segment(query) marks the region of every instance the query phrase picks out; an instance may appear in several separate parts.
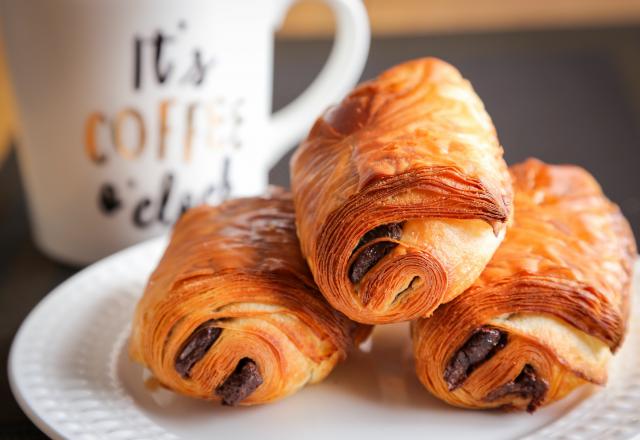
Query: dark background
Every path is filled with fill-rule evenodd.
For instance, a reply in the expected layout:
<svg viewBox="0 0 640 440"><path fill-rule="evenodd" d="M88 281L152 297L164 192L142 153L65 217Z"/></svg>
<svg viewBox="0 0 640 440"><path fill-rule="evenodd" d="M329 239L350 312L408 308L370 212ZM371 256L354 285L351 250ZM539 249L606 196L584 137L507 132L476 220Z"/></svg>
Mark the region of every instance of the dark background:
<svg viewBox="0 0 640 440"><path fill-rule="evenodd" d="M363 78L370 78L392 65L411 58L431 55L440 57L456 65L473 84L493 118L509 164L534 156L553 163L576 163L589 169L600 182L608 196L621 205L636 234L640 236L640 72L640 27L626 28L590 29L390 38L374 38ZM18 407L10 392L6 372L6 361L11 341L21 321L45 294L78 270L52 262L35 249L29 233L24 196L17 169L15 153L10 153L0 170L0 439L27 439L44 437L28 420ZM304 90L325 61L331 47L329 40L285 40L277 42L275 58L274 109L280 108ZM271 172L271 182L288 186L288 155Z"/></svg>

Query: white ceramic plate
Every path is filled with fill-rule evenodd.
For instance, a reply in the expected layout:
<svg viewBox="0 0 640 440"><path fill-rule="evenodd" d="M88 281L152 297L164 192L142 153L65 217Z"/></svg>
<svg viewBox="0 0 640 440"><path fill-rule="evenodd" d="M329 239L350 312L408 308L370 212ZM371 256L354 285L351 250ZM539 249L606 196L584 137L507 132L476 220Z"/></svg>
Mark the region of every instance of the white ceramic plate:
<svg viewBox="0 0 640 440"><path fill-rule="evenodd" d="M54 438L91 439L245 439L315 439L362 438L366 439L471 438L475 440L520 438L551 439L617 439L636 437L640 431L640 308L636 299L628 336L610 371L609 385L602 389L583 387L562 401L538 411L534 414L468 411L447 406L429 395L416 379L413 370L407 325L377 327L370 342L334 371L325 382L304 389L292 397L271 405L247 408L228 408L180 396L163 389L149 387L148 372L128 359L126 347L133 307L165 245L166 240L153 240L116 254L82 271L51 292L28 316L15 338L9 360L9 374L13 392L24 411L45 433ZM640 293L640 278L636 277L633 292Z"/></svg>

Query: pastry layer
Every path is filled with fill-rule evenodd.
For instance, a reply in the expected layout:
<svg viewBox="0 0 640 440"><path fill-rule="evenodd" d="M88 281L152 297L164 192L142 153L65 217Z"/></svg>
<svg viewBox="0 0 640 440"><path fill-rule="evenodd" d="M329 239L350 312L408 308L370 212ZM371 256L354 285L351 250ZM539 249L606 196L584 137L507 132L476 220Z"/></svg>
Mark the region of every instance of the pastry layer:
<svg viewBox="0 0 640 440"><path fill-rule="evenodd" d="M573 166L553 166L532 159L511 168L515 197L515 219L503 242L481 275L467 291L435 312L431 318L413 322L413 335L417 374L422 382L433 394L454 405L472 408L510 407L531 410L559 399L582 383L605 384L607 376L607 363L624 338L629 307L632 267L636 254L635 242L630 228L617 206L607 199L592 176L583 169ZM499 332L499 342L492 345L491 332Z"/></svg>
<svg viewBox="0 0 640 440"><path fill-rule="evenodd" d="M293 205L290 195L279 192L269 197L232 200L217 207L202 206L188 211L177 224L167 250L151 277L135 312L130 348L132 358L147 366L164 386L185 395L222 402L229 405L248 405L269 402L289 395L307 384L321 381L347 353L356 340L364 336L367 329L352 322L329 306L317 289L300 252L295 230Z"/></svg>
<svg viewBox="0 0 640 440"><path fill-rule="evenodd" d="M359 86L337 106L329 109L315 124L292 158L291 171L297 225L303 253L321 290L331 304L354 320L366 323L387 323L427 316L440 304L450 300L466 289L480 273L503 238L511 213L511 183L492 122L470 84L453 66L435 58L425 58L402 64ZM399 227L403 230L395 236L379 233L382 227L392 231Z"/></svg>

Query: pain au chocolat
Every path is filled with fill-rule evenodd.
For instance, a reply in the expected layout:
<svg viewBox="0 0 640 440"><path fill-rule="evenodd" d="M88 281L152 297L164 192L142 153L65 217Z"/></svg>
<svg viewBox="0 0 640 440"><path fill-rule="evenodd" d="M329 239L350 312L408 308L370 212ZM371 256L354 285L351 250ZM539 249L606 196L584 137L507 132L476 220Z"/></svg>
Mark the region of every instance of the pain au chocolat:
<svg viewBox="0 0 640 440"><path fill-rule="evenodd" d="M511 167L515 196L515 220L504 241L478 280L462 295L437 310L431 318L417 320L412 329L417 374L424 385L436 396L453 405L470 408L506 407L531 411L561 398L578 386L585 383L604 384L607 377L607 363L623 339L628 315L632 268L636 250L631 230L619 209L604 196L598 184L590 174L577 166L551 166L535 160Z"/></svg>
<svg viewBox="0 0 640 440"><path fill-rule="evenodd" d="M356 342L366 335L367 329L332 309L319 292L300 253L294 222L294 211L290 195L279 192L269 197L237 199L215 207L202 206L188 211L178 222L165 253L151 277L135 312L130 348L132 358L145 365L164 386L185 395L217 401L230 405L250 405L268 402L290 395L306 384L322 381Z"/></svg>
<svg viewBox="0 0 640 440"><path fill-rule="evenodd" d="M319 287L331 305L356 321L375 324L403 321L430 315L436 307L453 299L471 285L484 268L503 238L511 210L512 195L508 172L493 124L470 84L454 67L438 59L426 58L402 64L359 86L337 106L329 109L315 124L292 158L291 175L299 236L303 252Z"/></svg>

